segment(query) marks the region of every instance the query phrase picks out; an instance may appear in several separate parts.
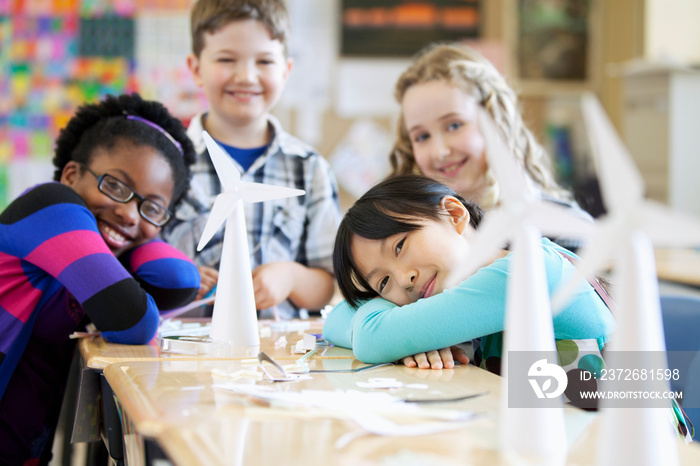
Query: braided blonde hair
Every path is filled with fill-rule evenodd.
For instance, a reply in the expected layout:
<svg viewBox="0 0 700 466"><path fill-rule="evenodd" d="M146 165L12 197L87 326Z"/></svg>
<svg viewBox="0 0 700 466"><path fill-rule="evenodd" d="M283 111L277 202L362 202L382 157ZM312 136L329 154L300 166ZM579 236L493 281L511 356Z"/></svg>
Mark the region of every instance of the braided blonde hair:
<svg viewBox="0 0 700 466"><path fill-rule="evenodd" d="M407 90L414 85L437 80L443 80L472 96L489 112L509 148L542 192L557 199L571 200L571 195L558 185L549 166L549 160L543 148L536 140L524 123L518 108L517 96L501 75L489 61L468 47L456 44L434 44L419 52L412 65L399 78L395 86L395 98L400 105ZM400 174L421 173L416 163L409 135L402 114L397 125L397 138L390 156L392 175ZM490 168L486 174L489 187L480 197L479 202L482 208L488 209L496 205L499 199L499 188Z"/></svg>

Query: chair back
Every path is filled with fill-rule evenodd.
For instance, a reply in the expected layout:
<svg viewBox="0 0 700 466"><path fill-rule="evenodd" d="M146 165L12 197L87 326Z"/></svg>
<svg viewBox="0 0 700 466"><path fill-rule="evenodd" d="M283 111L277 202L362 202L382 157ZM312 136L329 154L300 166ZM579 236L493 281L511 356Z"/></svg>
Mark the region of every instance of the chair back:
<svg viewBox="0 0 700 466"><path fill-rule="evenodd" d="M678 380L671 380L670 386L673 391L683 391L683 397L681 405L695 426L700 426L700 296L686 295L661 295L661 307L666 344L668 364L670 369L678 369L680 376Z"/></svg>

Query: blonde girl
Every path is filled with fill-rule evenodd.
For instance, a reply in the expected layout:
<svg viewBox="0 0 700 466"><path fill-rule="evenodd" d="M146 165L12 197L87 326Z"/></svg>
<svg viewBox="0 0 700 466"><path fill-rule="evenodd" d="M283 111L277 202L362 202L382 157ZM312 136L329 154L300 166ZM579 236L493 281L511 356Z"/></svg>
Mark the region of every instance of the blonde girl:
<svg viewBox="0 0 700 466"><path fill-rule="evenodd" d="M485 211L497 205L499 200L499 187L486 162L484 141L476 123L476 109L479 104L489 112L515 157L546 198L578 208L569 193L558 185L549 166L547 154L524 123L520 113L516 94L490 62L468 47L456 44L433 44L419 53L413 63L400 77L395 87L395 97L402 108L397 130L397 139L391 155L392 175L414 173L426 175L448 185L466 199L478 203Z"/></svg>

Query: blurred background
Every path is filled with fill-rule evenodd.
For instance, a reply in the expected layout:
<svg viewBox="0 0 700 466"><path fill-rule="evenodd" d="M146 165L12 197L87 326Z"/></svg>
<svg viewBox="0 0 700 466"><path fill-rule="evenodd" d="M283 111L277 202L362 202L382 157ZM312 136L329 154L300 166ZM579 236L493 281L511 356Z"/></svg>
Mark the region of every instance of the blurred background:
<svg viewBox="0 0 700 466"><path fill-rule="evenodd" d="M341 188L343 208L388 172L388 153L392 144L399 107L393 98L393 85L415 52L432 41L464 41L478 49L499 68L519 94L526 121L549 150L561 182L572 189L582 206L597 216L602 210L593 165L579 111L580 95L587 90L596 93L635 158L647 184L648 196L688 212L700 214L700 195L695 178L700 171L700 0L286 0L292 23L292 56L296 62L282 100L274 111L286 129L316 147L333 164ZM112 94L136 91L148 98L160 100L185 123L207 104L186 68L186 57L190 50L189 13L193 0L0 0L0 209L27 187L52 178L51 159L55 137L78 105Z"/></svg>

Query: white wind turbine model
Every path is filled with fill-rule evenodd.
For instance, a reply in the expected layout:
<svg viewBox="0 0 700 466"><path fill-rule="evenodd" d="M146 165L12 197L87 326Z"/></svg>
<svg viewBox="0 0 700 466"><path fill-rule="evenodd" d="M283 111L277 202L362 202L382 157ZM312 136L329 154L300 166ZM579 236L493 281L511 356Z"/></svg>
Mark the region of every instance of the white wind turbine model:
<svg viewBox="0 0 700 466"><path fill-rule="evenodd" d="M676 247L697 246L700 242L700 222L690 217L675 213L661 204L644 199L644 183L627 150L613 128L612 124L595 96L586 94L582 101L582 108L590 142L596 162L601 191L608 213L598 223L598 227L584 251L575 277L561 288L552 301L554 310L559 309L578 281L587 273L596 273L609 264L614 267L617 309L615 316L617 327L611 342L607 345L606 364L613 369L637 369L650 371L666 367L665 347L653 245ZM669 420L669 408L620 408L621 400L604 400L601 404L603 425L600 431L598 464L673 465L678 463L678 452L673 427ZM620 391L632 390L642 392L669 391L668 380L647 379L617 382L602 380L603 390Z"/></svg>
<svg viewBox="0 0 700 466"><path fill-rule="evenodd" d="M226 342L231 346L235 356L253 356L258 353L260 343L249 250L243 202L259 202L281 198L303 195L304 191L298 189L241 181L241 175L229 155L204 130L203 138L223 188L222 193L217 196L197 247L198 252L204 247L224 222L226 222L216 295L213 311L210 337L215 342Z"/></svg>
<svg viewBox="0 0 700 466"><path fill-rule="evenodd" d="M535 351L555 355L556 351L549 294L542 253L541 232L554 236L583 237L594 228L593 223L575 214L569 209L550 202L542 202L540 194L534 187L499 134L491 117L479 108L479 124L487 145L488 162L501 188L502 196L499 206L487 213L473 238L467 263L454 277L452 285L470 275L487 262L510 240L513 260L508 281L503 341L501 374L508 377L508 352ZM561 464L565 462L567 448L561 396L547 401L550 407L530 408L508 408L508 389L515 395L524 391L532 393L526 372L523 377L512 377L513 380L503 379L500 431L501 448L504 453L532 457L539 464Z"/></svg>

